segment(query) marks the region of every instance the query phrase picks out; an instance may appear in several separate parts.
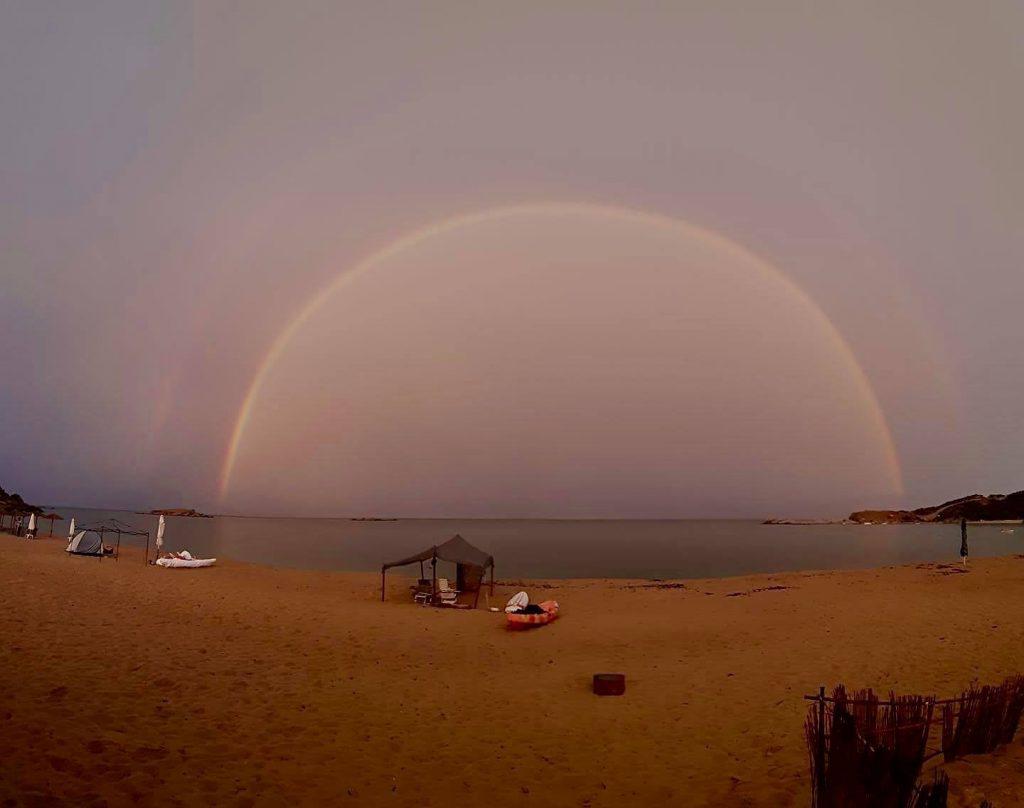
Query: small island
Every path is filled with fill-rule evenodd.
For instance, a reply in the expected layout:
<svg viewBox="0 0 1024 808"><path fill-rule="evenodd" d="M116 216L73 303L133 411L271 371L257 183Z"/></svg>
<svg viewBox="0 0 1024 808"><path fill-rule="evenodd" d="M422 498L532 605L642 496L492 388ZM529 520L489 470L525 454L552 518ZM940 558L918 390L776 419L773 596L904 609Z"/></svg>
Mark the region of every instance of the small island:
<svg viewBox="0 0 1024 808"><path fill-rule="evenodd" d="M201 518L213 518L213 516L208 514L203 513L191 508L166 508L162 509L154 509L149 512L150 515Z"/></svg>

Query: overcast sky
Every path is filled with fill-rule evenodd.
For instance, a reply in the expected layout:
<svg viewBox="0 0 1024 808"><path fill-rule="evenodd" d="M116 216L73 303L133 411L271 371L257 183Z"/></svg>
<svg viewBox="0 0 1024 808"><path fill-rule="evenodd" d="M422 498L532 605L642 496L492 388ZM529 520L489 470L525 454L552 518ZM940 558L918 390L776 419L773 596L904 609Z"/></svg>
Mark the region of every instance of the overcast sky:
<svg viewBox="0 0 1024 808"><path fill-rule="evenodd" d="M869 505L915 506L971 492L1022 489L1024 286L1024 112L1018 98L1024 67L1024 7L1019 3L460 3L4 2L0 8L0 425L0 484L41 503L131 507L193 505L219 512L436 515L665 516L830 515Z"/></svg>

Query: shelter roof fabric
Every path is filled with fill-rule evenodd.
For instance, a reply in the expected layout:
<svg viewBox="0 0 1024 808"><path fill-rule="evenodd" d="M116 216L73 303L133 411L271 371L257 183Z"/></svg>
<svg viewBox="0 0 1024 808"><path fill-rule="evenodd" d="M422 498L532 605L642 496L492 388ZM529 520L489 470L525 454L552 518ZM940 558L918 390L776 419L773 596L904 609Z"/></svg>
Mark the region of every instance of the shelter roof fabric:
<svg viewBox="0 0 1024 808"><path fill-rule="evenodd" d="M384 564L382 569L425 561L436 558L458 564L470 565L485 568L493 565L493 557L477 548L457 534L442 544L429 547L419 553L401 560Z"/></svg>
<svg viewBox="0 0 1024 808"><path fill-rule="evenodd" d="M80 529L91 532L99 533L103 532L108 533L120 533L121 535L144 536L149 536L149 531L140 529L133 525L121 521L115 518L111 518L93 523L80 525Z"/></svg>

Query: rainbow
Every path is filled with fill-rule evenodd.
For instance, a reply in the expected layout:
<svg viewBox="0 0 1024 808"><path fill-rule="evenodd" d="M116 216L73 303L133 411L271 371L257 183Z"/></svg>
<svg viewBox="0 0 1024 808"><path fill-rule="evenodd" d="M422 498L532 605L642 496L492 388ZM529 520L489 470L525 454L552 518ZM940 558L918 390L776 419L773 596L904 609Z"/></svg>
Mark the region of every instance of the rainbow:
<svg viewBox="0 0 1024 808"><path fill-rule="evenodd" d="M535 215L576 213L607 216L653 224L682 231L691 237L699 239L758 267L763 274L784 285L820 325L833 342L833 347L853 374L886 451L890 482L896 494L903 494L902 470L889 426L874 390L850 346L835 326L813 299L780 270L743 247L716 232L670 216L628 208L585 203L537 203L494 208L455 216L425 226L405 234L364 258L349 270L343 271L320 291L311 297L297 314L276 336L255 372L239 408L224 457L219 478L219 496L222 502L227 495L240 449L253 408L266 379L298 331L328 299L387 260L433 237L472 225L526 214Z"/></svg>

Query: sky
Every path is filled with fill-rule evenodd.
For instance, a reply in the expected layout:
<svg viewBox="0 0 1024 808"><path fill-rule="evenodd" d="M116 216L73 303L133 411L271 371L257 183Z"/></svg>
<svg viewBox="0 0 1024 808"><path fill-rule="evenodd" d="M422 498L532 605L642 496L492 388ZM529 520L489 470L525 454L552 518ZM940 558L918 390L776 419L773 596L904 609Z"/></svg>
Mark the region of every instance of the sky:
<svg viewBox="0 0 1024 808"><path fill-rule="evenodd" d="M844 514L856 508L920 506L968 493L1022 489L1024 238L1023 107L1016 101L1024 68L1024 8L1018 3L463 3L5 2L0 9L0 370L0 484L40 503L120 507L193 506L218 513L331 515L728 517Z"/></svg>

